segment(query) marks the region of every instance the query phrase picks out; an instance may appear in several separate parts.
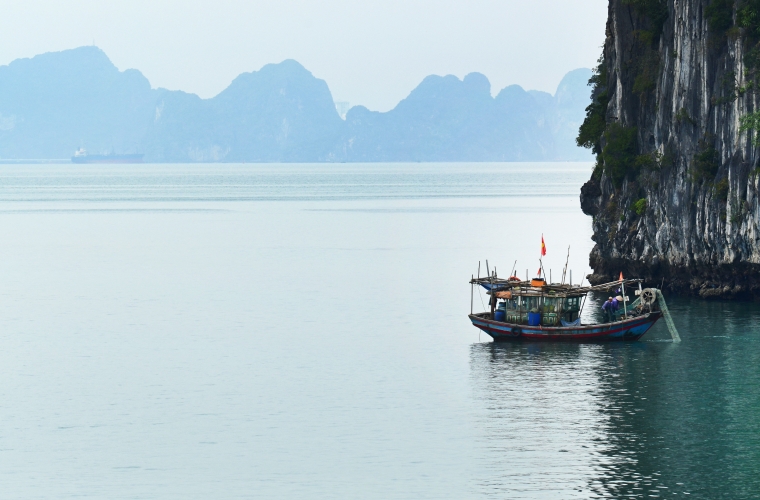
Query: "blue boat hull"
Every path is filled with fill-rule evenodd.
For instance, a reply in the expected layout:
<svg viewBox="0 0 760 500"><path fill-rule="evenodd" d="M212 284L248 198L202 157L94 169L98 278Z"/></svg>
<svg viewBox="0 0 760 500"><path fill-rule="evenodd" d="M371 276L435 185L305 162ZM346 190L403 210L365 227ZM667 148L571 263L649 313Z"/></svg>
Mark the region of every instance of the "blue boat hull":
<svg viewBox="0 0 760 500"><path fill-rule="evenodd" d="M583 341L636 341L646 333L663 314L659 311L654 311L644 315L612 323L564 327L528 326L507 323L491 320L488 313L474 314L469 315L472 323L497 341L520 340Z"/></svg>

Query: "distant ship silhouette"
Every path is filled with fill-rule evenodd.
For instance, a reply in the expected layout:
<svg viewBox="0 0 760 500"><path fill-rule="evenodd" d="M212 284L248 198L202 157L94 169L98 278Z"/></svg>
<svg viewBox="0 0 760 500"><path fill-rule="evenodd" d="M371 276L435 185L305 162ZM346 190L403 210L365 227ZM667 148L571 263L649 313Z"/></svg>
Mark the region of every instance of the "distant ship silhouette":
<svg viewBox="0 0 760 500"><path fill-rule="evenodd" d="M84 148L79 148L71 158L71 162L80 164L103 163L142 163L144 154L114 154L96 155L88 154Z"/></svg>

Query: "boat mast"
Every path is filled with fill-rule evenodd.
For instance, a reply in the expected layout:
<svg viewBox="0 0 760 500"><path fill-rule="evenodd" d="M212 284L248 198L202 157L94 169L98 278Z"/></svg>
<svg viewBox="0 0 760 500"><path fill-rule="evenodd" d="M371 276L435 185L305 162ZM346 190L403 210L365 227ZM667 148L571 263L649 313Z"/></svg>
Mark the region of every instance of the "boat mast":
<svg viewBox="0 0 760 500"><path fill-rule="evenodd" d="M627 301L627 298L625 293L624 280L621 280L621 288L623 299L624 312L624 316L627 320L627 309L626 305Z"/></svg>
<svg viewBox="0 0 760 500"><path fill-rule="evenodd" d="M566 260L566 264L563 270L561 284L564 284L567 276L567 271L569 262L570 246L568 246L568 251Z"/></svg>

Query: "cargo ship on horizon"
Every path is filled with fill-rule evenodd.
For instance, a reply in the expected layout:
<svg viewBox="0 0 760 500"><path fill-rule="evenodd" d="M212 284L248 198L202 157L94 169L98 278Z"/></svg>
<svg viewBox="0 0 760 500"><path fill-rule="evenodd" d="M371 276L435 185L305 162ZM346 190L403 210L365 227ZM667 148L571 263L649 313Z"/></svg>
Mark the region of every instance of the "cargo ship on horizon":
<svg viewBox="0 0 760 500"><path fill-rule="evenodd" d="M78 149L71 158L72 163L85 164L111 164L142 163L143 161L144 154L117 154L113 153L109 154L97 154L99 155L88 154L84 148Z"/></svg>

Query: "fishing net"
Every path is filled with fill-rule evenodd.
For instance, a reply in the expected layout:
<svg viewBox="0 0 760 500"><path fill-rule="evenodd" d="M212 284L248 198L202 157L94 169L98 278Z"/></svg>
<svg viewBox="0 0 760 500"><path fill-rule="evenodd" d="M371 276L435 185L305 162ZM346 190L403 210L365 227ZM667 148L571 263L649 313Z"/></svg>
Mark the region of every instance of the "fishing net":
<svg viewBox="0 0 760 500"><path fill-rule="evenodd" d="M661 291L658 288L656 292L659 304L668 329L671 335L674 342L681 342L679 334L675 326L666 303L663 296Z"/></svg>
<svg viewBox="0 0 760 500"><path fill-rule="evenodd" d="M673 320L663 296L661 290L656 289L657 300L659 304L667 327L671 335L673 342L681 342L680 336L674 324ZM626 305L629 310L633 309L641 303L641 295L632 302Z"/></svg>

